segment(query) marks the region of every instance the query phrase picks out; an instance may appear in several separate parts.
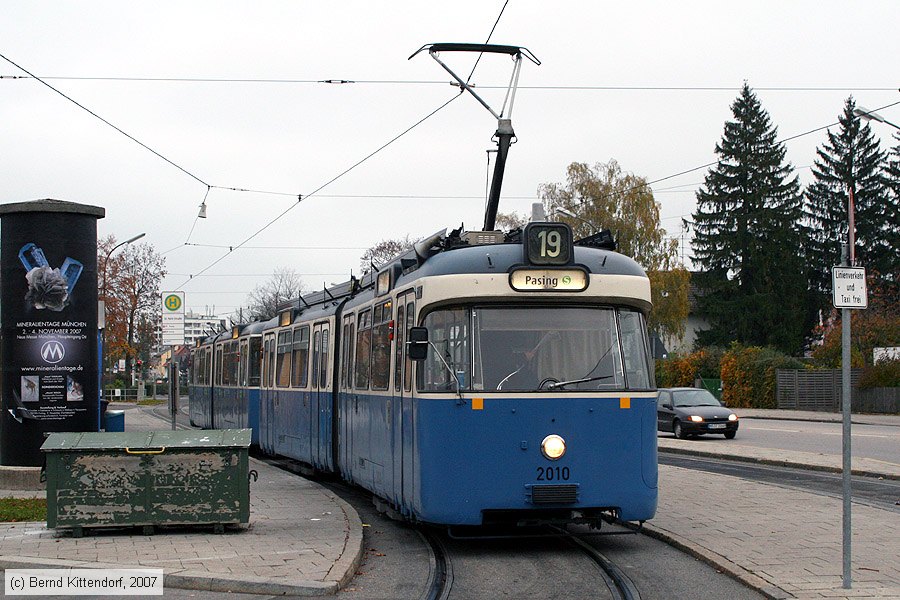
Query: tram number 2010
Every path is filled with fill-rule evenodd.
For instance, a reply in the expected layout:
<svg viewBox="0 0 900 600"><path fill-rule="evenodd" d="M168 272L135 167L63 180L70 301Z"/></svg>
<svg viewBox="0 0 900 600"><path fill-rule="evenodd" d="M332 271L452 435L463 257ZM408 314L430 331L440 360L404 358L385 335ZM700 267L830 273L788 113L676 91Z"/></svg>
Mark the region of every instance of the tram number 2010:
<svg viewBox="0 0 900 600"><path fill-rule="evenodd" d="M567 481L570 477L570 469L567 467L552 466L550 467L537 467L537 481Z"/></svg>

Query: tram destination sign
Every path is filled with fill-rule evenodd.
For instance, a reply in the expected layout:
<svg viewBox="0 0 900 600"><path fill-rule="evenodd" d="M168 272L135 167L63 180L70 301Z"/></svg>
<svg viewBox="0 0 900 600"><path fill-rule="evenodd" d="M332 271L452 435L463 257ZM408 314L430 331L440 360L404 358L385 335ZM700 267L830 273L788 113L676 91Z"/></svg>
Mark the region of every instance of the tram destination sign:
<svg viewBox="0 0 900 600"><path fill-rule="evenodd" d="M517 269L510 274L510 286L517 291L555 291L578 292L585 290L588 284L587 273L580 269Z"/></svg>
<svg viewBox="0 0 900 600"><path fill-rule="evenodd" d="M184 345L185 341L184 329L185 313L185 295L183 291L169 291L161 293L162 309L162 345L167 346Z"/></svg>
<svg viewBox="0 0 900 600"><path fill-rule="evenodd" d="M835 266L832 270L833 294L833 304L835 308L863 309L867 308L866 274L864 267L841 267Z"/></svg>

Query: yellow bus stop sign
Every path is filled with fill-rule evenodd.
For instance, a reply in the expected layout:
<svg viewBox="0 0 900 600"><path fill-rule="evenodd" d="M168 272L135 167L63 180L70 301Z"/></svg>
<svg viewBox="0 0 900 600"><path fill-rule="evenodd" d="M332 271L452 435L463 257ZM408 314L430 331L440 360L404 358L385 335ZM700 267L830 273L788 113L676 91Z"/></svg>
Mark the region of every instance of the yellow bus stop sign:
<svg viewBox="0 0 900 600"><path fill-rule="evenodd" d="M164 300L164 305L168 310L173 311L177 311L181 308L182 304L182 300L179 296L174 294L169 294Z"/></svg>

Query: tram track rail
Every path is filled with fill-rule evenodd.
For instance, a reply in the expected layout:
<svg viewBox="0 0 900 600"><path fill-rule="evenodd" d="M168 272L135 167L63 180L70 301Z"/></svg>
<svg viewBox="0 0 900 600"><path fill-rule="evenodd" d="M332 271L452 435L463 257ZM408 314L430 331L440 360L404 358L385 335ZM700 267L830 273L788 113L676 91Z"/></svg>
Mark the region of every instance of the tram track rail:
<svg viewBox="0 0 900 600"><path fill-rule="evenodd" d="M430 565L429 576L424 594L421 596L421 600L448 600L453 582L453 566L449 555L442 541L434 532L421 528L417 531L430 552Z"/></svg>
<svg viewBox="0 0 900 600"><path fill-rule="evenodd" d="M567 542L580 550L586 555L599 567L601 575L608 588L613 600L641 600L641 595L637 587L624 571L597 549L581 537L561 529L557 529L564 533L563 537Z"/></svg>
<svg viewBox="0 0 900 600"><path fill-rule="evenodd" d="M445 539L458 543L477 541L482 542L510 541L520 539L552 541L556 540L585 556L596 566L612 600L641 600L641 595L636 585L624 571L585 539L592 537L579 535L561 528L551 528L553 532L542 535L506 536L481 538L473 537L468 539L450 536L447 532L424 526L414 526L415 530L429 554L428 576L418 600L449 600L452 593L455 576L452 552L445 543ZM326 478L316 478L318 483L342 495L347 502L352 495L372 503L372 498L368 493L339 481ZM304 477L310 474L309 468L294 460L268 457L257 457L271 465ZM386 521L400 523L386 516ZM632 535L636 532L626 531L620 533Z"/></svg>

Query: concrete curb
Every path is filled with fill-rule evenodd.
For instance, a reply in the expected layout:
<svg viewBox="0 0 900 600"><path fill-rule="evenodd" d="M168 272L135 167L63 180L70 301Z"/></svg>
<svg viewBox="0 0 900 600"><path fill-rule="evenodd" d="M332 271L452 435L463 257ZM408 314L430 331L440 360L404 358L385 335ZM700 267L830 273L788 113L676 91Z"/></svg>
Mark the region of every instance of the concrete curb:
<svg viewBox="0 0 900 600"><path fill-rule="evenodd" d="M5 490L28 491L38 491L46 489L46 484L40 480L41 472L41 467L4 466L0 466L0 489Z"/></svg>
<svg viewBox="0 0 900 600"><path fill-rule="evenodd" d="M645 523L640 531L653 538L658 539L700 560L721 571L750 588L760 592L771 600L786 600L794 597L793 595L749 571L725 557L706 548L660 528Z"/></svg>
<svg viewBox="0 0 900 600"><path fill-rule="evenodd" d="M179 569L164 569L164 587L193 590L295 596L320 596L333 595L354 577L363 557L363 530L361 520L353 507L328 489L322 488L343 511L349 523L343 552L329 572L324 581L258 577L254 576L237 576ZM132 566L84 561L29 557L0 556L0 569L69 568L113 569L130 568L162 568L151 565L136 565Z"/></svg>
<svg viewBox="0 0 900 600"><path fill-rule="evenodd" d="M164 574L164 586L172 588L227 592L238 592L279 595L315 596L332 595L338 590L336 582L326 582L299 580L278 580L255 577L237 577L184 570L168 570L163 568ZM136 569L161 568L145 565L129 565L43 558L37 557L31 558L0 556L0 569L64 569L79 568L102 569Z"/></svg>
<svg viewBox="0 0 900 600"><path fill-rule="evenodd" d="M341 508L349 524L344 549L340 557L334 564L326 577L327 581L336 581L336 591L351 581L362 561L364 551L363 542L363 529L361 520L354 508L348 503L325 487L322 488L330 495Z"/></svg>
<svg viewBox="0 0 900 600"><path fill-rule="evenodd" d="M821 423L842 423L842 419L818 417L814 418L805 418L781 416L756 415L752 415L740 416L740 419L786 421L801 421ZM870 426L900 427L900 424L888 422L883 423L868 421L858 421L851 417L851 425Z"/></svg>
<svg viewBox="0 0 900 600"><path fill-rule="evenodd" d="M707 458L714 458L784 467L834 473L841 473L842 469L825 465L816 465L783 459L769 459L757 457L709 452L687 448L677 448L662 446L658 446L658 451L662 452ZM892 480L900 480L900 475L896 474L881 473L862 469L851 469L852 475Z"/></svg>

